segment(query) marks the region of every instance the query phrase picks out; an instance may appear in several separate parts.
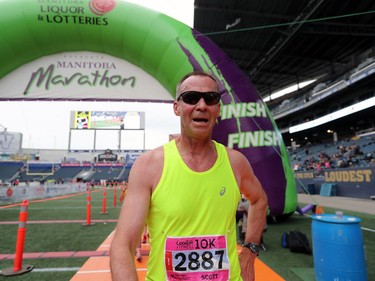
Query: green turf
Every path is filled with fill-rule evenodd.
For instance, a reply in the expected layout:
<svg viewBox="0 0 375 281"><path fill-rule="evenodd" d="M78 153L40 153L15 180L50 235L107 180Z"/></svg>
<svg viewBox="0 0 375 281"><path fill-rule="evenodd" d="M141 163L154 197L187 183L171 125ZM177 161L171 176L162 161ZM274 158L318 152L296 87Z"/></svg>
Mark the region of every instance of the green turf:
<svg viewBox="0 0 375 281"><path fill-rule="evenodd" d="M25 252L72 251L83 251L96 250L115 227L116 223L110 222L101 222L91 226L85 226L80 223L38 224L27 224L25 247ZM313 268L313 257L305 254L297 254L281 247L281 237L283 232L298 229L306 234L311 244L311 217L294 214L285 221L276 223L269 222L267 230L264 235L264 241L268 251L261 251L260 258L264 262L287 281L310 281ZM36 203L30 203L29 210L29 221L34 220L86 220L86 194L77 196L58 200L54 200ZM87 258L70 258L68 259L24 259L23 263L35 266L35 270L20 276L11 277L12 280L35 280L42 281L59 280L63 281L70 280L75 273L74 269L82 266ZM92 192L91 220L109 220L118 219L121 204L117 203L117 208L113 207L113 190L107 190L107 214L101 214L102 208L102 192ZM16 237L18 225L0 225L1 230L0 247L0 254L11 254L15 252ZM375 232L363 231L368 276L368 280L375 280ZM345 215L351 215L361 218L361 226L370 229L375 229L375 216L356 212L344 211ZM18 221L20 206L0 210L0 221ZM37 270L46 268L69 268L73 271L59 272L38 272ZM2 260L0 264L0 270L14 266L12 260ZM334 213L335 209L324 208L326 213ZM1 281L10 278L0 277Z"/></svg>
<svg viewBox="0 0 375 281"><path fill-rule="evenodd" d="M307 281L315 281L315 273L313 268L305 268L301 267L303 268L290 268L290 270L302 280Z"/></svg>
<svg viewBox="0 0 375 281"><path fill-rule="evenodd" d="M96 250L99 245L105 240L115 227L116 223L97 223L92 226L84 226L78 223L72 224L31 224L27 226L25 245L25 252L70 251L77 251ZM2 243L0 246L0 253L11 253L15 250L16 240L17 226L2 225L2 237L11 237L8 243Z"/></svg>
<svg viewBox="0 0 375 281"><path fill-rule="evenodd" d="M16 281L20 280L25 281L47 281L56 280L67 281L71 279L75 274L77 272L76 268L80 268L85 262L88 258L74 258L66 259L61 258L57 259L34 259L24 260L23 265L31 265L35 268L30 272L21 275L17 275L9 277L0 276L0 280L12 280ZM6 261L1 261L1 265L0 269L4 269L13 268L14 262L11 260L4 260ZM57 268L65 270L67 271L59 271L53 270ZM48 269L52 270L51 272L45 271ZM38 270L43 270L43 272L38 272Z"/></svg>

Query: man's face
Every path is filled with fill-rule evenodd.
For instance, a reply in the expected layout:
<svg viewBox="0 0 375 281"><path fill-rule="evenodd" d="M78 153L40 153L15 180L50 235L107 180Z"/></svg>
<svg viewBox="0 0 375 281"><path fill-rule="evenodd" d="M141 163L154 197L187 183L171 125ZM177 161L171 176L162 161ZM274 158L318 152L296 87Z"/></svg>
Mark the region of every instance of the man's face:
<svg viewBox="0 0 375 281"><path fill-rule="evenodd" d="M220 103L212 105L207 105L203 98L201 98L196 105L189 104L180 99L174 102L174 113L181 118L181 130L189 136L192 137L210 137L217 118L220 116ZM177 94L177 98L182 93L189 91L195 91L204 93L207 92L216 92L218 91L216 83L211 78L204 76L191 76L182 83Z"/></svg>

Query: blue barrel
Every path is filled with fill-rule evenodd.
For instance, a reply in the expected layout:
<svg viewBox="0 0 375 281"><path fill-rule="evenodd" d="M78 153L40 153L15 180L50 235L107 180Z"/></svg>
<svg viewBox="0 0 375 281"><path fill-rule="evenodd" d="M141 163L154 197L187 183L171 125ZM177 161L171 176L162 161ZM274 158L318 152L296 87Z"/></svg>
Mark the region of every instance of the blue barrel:
<svg viewBox="0 0 375 281"><path fill-rule="evenodd" d="M312 238L313 250L314 266L316 281L367 281L367 274L362 231L360 227L360 219L356 217L343 215L341 218L333 214L312 215Z"/></svg>

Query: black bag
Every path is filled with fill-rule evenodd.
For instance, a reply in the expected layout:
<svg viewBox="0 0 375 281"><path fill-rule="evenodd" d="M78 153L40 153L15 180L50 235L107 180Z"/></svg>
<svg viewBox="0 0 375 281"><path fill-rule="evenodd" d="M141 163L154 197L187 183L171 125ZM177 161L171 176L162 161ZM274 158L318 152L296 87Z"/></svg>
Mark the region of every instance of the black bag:
<svg viewBox="0 0 375 281"><path fill-rule="evenodd" d="M283 232L281 239L281 246L284 248L290 248L290 252L311 254L312 252L309 242L306 235L303 233L297 230L293 231L287 232Z"/></svg>
<svg viewBox="0 0 375 281"><path fill-rule="evenodd" d="M309 241L306 235L303 233L297 230L293 231L290 231L288 235L288 240L289 248L291 252L300 253L305 253L310 255L313 253L312 252Z"/></svg>
<svg viewBox="0 0 375 281"><path fill-rule="evenodd" d="M281 246L284 248L289 248L289 232L284 232L282 235L281 242Z"/></svg>

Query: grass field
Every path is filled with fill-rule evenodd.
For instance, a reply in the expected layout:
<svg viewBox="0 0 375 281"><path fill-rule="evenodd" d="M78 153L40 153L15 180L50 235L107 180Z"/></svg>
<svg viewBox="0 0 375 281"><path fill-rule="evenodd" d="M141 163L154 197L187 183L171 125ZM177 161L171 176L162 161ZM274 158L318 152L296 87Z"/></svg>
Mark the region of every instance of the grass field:
<svg viewBox="0 0 375 281"><path fill-rule="evenodd" d="M103 221L90 226L86 226L79 222L71 223L27 224L25 246L24 252L44 252L67 251L87 251L96 250L99 246L115 228L116 223ZM82 220L86 221L86 194L85 194L58 200L52 200L29 204L28 213L28 221L45 220ZM24 259L22 264L29 264L35 266L34 270L23 275L11 277L12 280L36 280L40 281L61 280L69 280L78 270L88 258L59 258L57 259ZM91 220L117 220L120 209L120 205L117 201L117 208L113 207L113 190L107 190L107 214L101 214L102 210L102 192L96 192L91 193L92 198L91 203ZM0 225L1 230L0 247L0 254L5 254L14 253L15 249L18 225ZM18 221L20 206L10 208L0 209L0 221ZM13 260L4 260L0 262L0 270L11 267L13 267ZM0 277L0 281L9 278L9 277ZM43 271L46 269L52 269L52 271Z"/></svg>
<svg viewBox="0 0 375 281"><path fill-rule="evenodd" d="M31 221L44 220L86 220L86 195L84 194L58 200L52 200L34 203L30 202L25 247L25 252L86 251L96 250L98 247L113 230L116 224L110 221L118 218L121 204L117 203L117 208L113 207L113 190L107 190L107 214L101 214L102 208L102 192L92 192L91 220L104 220L92 226L85 226L78 222L70 223L60 223L38 224L31 223ZM285 221L278 223L269 223L268 228L264 235L264 241L268 251L261 251L260 259L286 280L291 281L307 281L314 280L313 265L313 256L293 253L281 247L281 237L283 232L298 229L306 234L311 242L311 217L295 214ZM34 270L24 275L9 277L13 280L35 280L42 281L59 280L63 281L69 280L85 262L87 258L57 258L52 259L24 259L23 264L29 264L34 266ZM18 224L0 225L1 230L0 243L0 254L9 254L15 252L15 248ZM375 232L363 230L368 276L368 280L375 280ZM0 209L0 222L9 221L18 221L20 206ZM370 229L375 229L375 217L371 215L346 211L346 215L353 215L362 219L361 226ZM13 260L0 260L0 270L13 267ZM333 209L325 208L325 213L334 213ZM0 280L10 279L0 276Z"/></svg>

